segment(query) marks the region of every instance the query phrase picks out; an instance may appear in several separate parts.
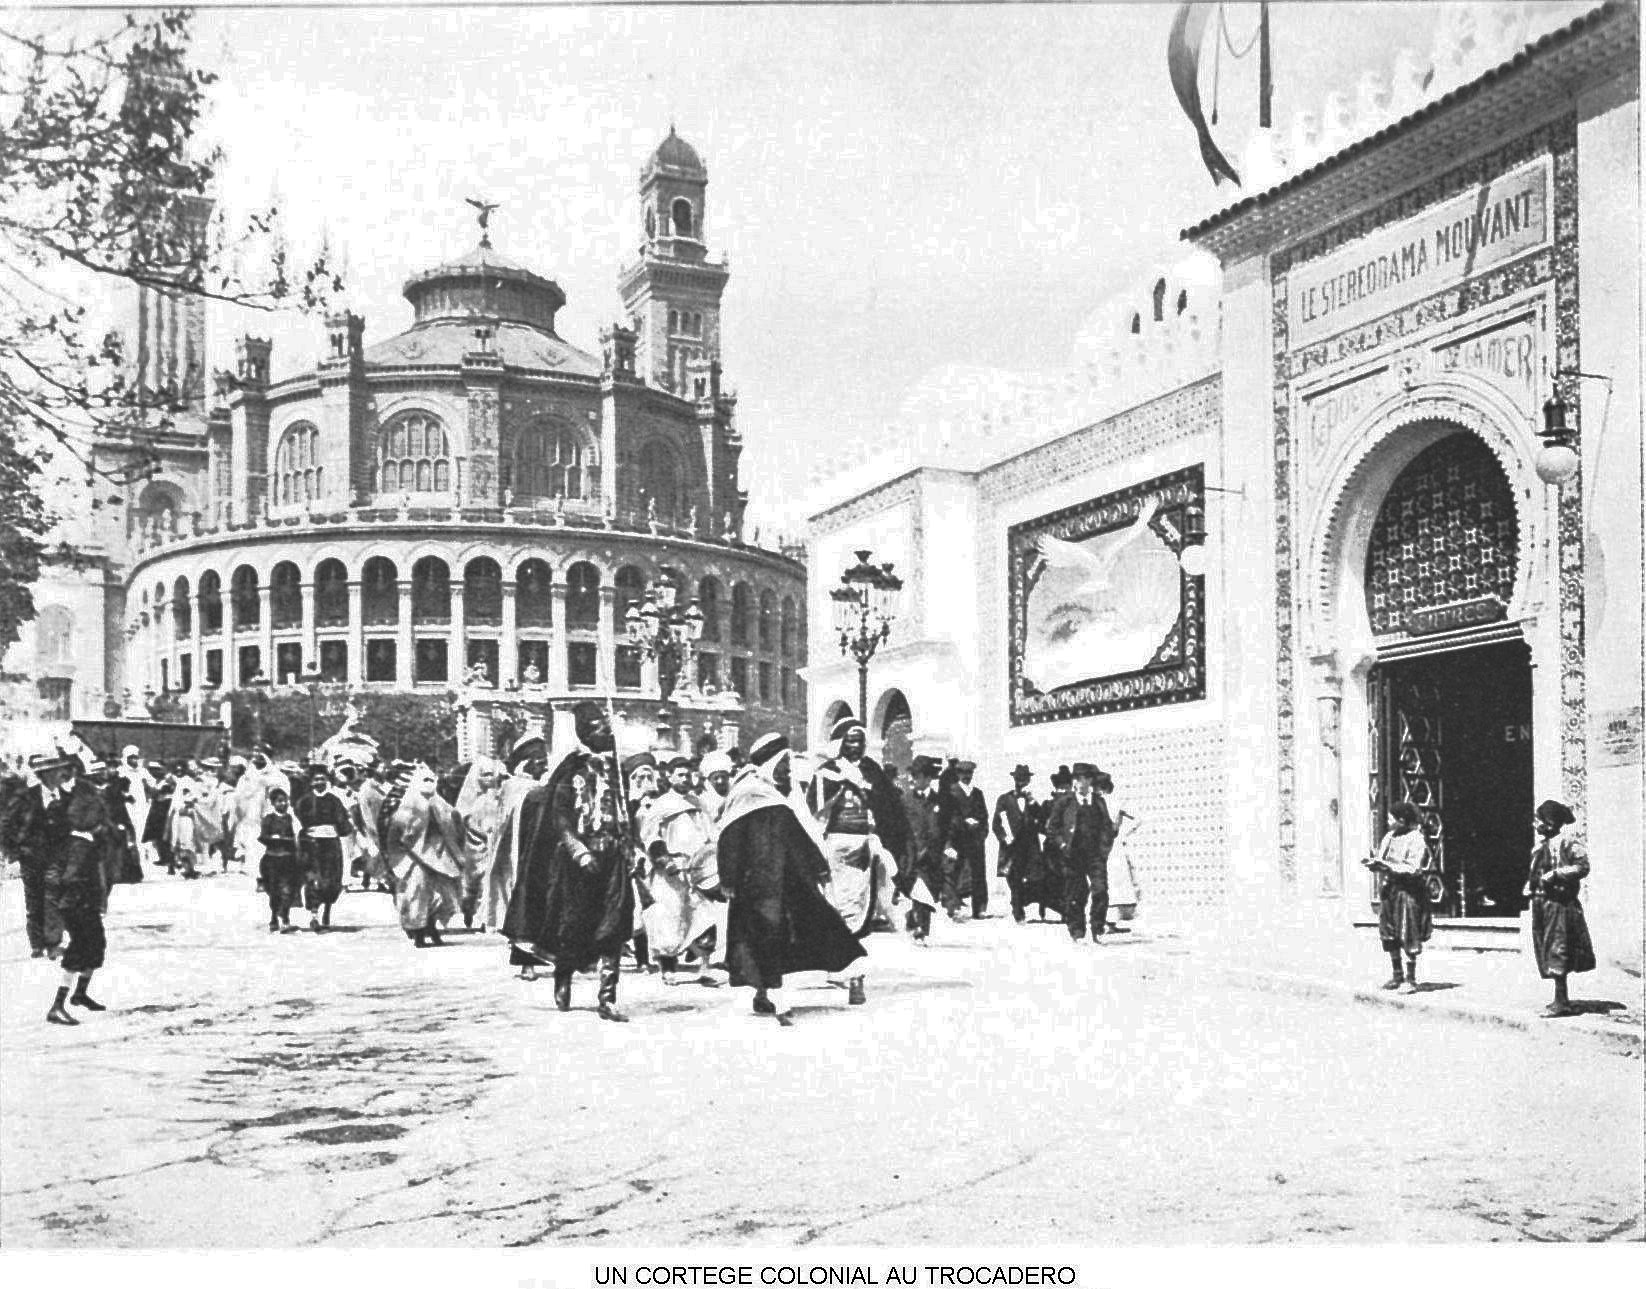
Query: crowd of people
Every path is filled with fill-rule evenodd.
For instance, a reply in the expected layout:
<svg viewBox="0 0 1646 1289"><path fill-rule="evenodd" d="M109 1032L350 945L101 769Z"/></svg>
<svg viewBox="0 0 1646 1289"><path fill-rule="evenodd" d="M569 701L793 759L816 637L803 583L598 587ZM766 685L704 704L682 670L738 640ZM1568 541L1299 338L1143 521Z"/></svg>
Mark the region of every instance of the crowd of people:
<svg viewBox="0 0 1646 1289"><path fill-rule="evenodd" d="M328 740L309 765L275 764L265 751L218 761L145 762L136 746L106 767L83 744L62 746L0 780L0 848L21 867L32 956L58 960L63 974L47 1020L75 1026L75 1009L103 1011L87 990L107 951L102 922L112 887L160 870L194 880L214 866L255 873L271 933L290 933L295 909L322 935L348 882L392 896L402 931L419 950L438 946L452 922L502 936L521 980L552 977L555 1007L568 1011L576 975L596 972L598 1015L622 1023L618 992L624 955L669 985L752 988L754 1012L793 1024L781 989L795 972L826 971L854 1006L867 1001L867 935L899 929L926 946L938 910L955 922L990 916L987 838L993 835L1014 921L1060 921L1073 942L1096 945L1124 926L1140 896L1124 842L1140 821L1114 799L1113 778L1088 761L1056 768L1044 801L1032 791L1033 770L1020 763L990 810L967 759L914 756L906 782L866 754L865 728L853 718L837 723L821 756L798 757L779 733L740 749L618 756L609 710L586 700L573 709L578 744L551 763L543 738L524 736L500 759L484 756L441 774L427 764L381 760L370 741ZM1555 981L1554 1015L1570 1010L1566 976L1595 966L1577 892L1588 865L1565 806L1548 801L1536 811L1541 839L1528 878L1540 973ZM1394 971L1388 987L1416 990L1416 962L1432 926L1422 877L1428 858L1415 808L1400 804L1370 865L1380 876L1381 939Z"/></svg>

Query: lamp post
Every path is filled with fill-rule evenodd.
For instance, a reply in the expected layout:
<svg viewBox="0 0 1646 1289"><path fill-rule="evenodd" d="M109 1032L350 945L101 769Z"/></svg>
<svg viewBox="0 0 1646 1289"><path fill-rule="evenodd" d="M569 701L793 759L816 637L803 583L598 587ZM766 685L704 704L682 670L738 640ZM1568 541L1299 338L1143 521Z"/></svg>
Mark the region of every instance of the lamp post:
<svg viewBox="0 0 1646 1289"><path fill-rule="evenodd" d="M245 685L252 711L253 729L253 749L261 747L264 741L263 730L264 709L268 700L270 680L260 669Z"/></svg>
<svg viewBox="0 0 1646 1289"><path fill-rule="evenodd" d="M830 591L841 653L856 660L859 677L859 719L867 722L868 665L881 644L888 640L895 617L896 598L904 583L893 572L893 563L887 562L877 565L870 563L870 550L857 550L857 563L842 572L839 585Z"/></svg>
<svg viewBox="0 0 1646 1289"><path fill-rule="evenodd" d="M319 700L322 688L321 674L318 662L311 657L303 673L304 687L309 697L309 722L308 747L311 755L315 746L315 737Z"/></svg>
<svg viewBox="0 0 1646 1289"><path fill-rule="evenodd" d="M1198 497L1189 501L1184 513L1182 540L1179 556L1180 567L1187 576L1198 578L1204 576L1207 569L1205 515L1204 504ZM1202 491L1210 493L1245 497L1245 488L1231 489L1202 483Z"/></svg>
<svg viewBox="0 0 1646 1289"><path fill-rule="evenodd" d="M698 600L693 597L683 609L677 603L677 589L665 581L660 587L648 589L643 600L629 603L624 619L628 643L658 663L660 697L666 702L672 695L683 673L687 671L693 651L703 632L704 616Z"/></svg>

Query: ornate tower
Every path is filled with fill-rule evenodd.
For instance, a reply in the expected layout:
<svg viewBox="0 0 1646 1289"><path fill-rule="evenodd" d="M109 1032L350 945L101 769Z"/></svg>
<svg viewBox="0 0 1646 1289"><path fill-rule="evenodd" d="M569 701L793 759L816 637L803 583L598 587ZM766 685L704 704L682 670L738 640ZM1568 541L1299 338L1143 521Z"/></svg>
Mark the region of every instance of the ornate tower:
<svg viewBox="0 0 1646 1289"><path fill-rule="evenodd" d="M695 150L677 135L672 127L641 172L640 191L644 242L639 260L622 270L619 287L631 328L637 333L637 368L642 380L690 399L698 396L688 369L693 365L720 362L720 300L729 275L724 259L710 260L706 236L706 201L707 173Z"/></svg>

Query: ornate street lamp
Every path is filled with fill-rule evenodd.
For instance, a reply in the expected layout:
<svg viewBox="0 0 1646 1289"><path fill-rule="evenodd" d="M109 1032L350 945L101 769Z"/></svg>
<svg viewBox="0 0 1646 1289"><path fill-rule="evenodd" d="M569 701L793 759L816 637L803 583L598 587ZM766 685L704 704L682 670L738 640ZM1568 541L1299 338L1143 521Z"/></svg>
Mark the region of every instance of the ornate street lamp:
<svg viewBox="0 0 1646 1289"><path fill-rule="evenodd" d="M268 677L260 669L246 684L246 690L252 711L253 725L253 750L262 746L264 741L263 731L264 709L268 701L271 683Z"/></svg>
<svg viewBox="0 0 1646 1289"><path fill-rule="evenodd" d="M1543 406L1544 428L1540 433L1542 444L1534 464L1535 472L1545 484L1555 487L1563 486L1577 473L1580 462L1575 446L1575 434L1568 424L1567 418L1569 407L1557 389Z"/></svg>
<svg viewBox="0 0 1646 1289"><path fill-rule="evenodd" d="M693 597L683 610L677 603L677 589L666 580L661 586L647 590L643 600L630 603L624 617L628 643L658 663L660 696L667 702L683 674L687 673L693 651L703 632L704 616L698 600Z"/></svg>
<svg viewBox="0 0 1646 1289"><path fill-rule="evenodd" d="M893 573L893 563L871 564L869 550L858 550L856 564L843 571L839 585L830 591L841 653L856 660L859 676L859 719L867 722L868 665L881 644L887 640L896 615L896 599L903 586L902 580Z"/></svg>

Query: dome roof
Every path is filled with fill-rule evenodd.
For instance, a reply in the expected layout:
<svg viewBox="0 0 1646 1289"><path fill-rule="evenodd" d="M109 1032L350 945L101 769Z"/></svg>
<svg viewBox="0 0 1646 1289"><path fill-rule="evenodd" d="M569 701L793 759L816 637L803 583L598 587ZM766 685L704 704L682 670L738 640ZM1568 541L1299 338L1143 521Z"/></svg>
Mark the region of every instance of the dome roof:
<svg viewBox="0 0 1646 1289"><path fill-rule="evenodd" d="M457 367L475 346L472 330L455 319L443 319L423 324L364 349L364 360L370 368L410 368ZM553 335L531 326L505 321L498 324L494 340L494 351L506 367L598 378L603 368L600 360Z"/></svg>
<svg viewBox="0 0 1646 1289"><path fill-rule="evenodd" d="M688 172L700 176L706 176L706 171L695 149L678 135L672 123L669 133L652 155L650 166Z"/></svg>
<svg viewBox="0 0 1646 1289"><path fill-rule="evenodd" d="M554 335L555 314L566 302L565 294L556 283L500 255L483 239L477 247L459 258L413 276L404 283L403 295L413 305L418 327L437 320L469 321L477 319L518 322Z"/></svg>

